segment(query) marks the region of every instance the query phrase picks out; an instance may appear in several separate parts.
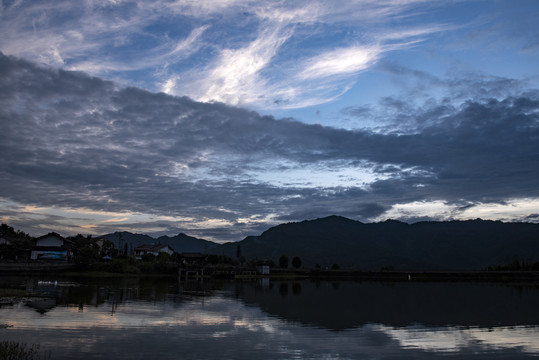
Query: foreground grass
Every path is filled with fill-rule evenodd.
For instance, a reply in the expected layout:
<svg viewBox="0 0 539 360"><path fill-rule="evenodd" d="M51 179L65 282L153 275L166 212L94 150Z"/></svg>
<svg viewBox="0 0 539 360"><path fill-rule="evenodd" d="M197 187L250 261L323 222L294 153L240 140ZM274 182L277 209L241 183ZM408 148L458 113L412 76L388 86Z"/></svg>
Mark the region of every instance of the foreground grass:
<svg viewBox="0 0 539 360"><path fill-rule="evenodd" d="M0 341L0 359L7 360L31 360L39 358L39 344L34 344L30 345L23 343L19 342L7 341Z"/></svg>

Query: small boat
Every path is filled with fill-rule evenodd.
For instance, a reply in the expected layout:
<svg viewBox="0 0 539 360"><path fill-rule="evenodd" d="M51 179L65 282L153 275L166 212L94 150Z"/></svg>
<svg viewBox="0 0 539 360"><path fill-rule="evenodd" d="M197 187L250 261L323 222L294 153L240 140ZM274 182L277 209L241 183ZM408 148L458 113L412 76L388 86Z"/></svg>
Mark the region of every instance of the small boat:
<svg viewBox="0 0 539 360"><path fill-rule="evenodd" d="M58 281L38 281L38 286L43 286L52 285L56 286L58 285Z"/></svg>
<svg viewBox="0 0 539 360"><path fill-rule="evenodd" d="M32 308L41 313L47 312L48 311L55 307L57 303L55 298L47 297L30 297L27 302L26 305Z"/></svg>

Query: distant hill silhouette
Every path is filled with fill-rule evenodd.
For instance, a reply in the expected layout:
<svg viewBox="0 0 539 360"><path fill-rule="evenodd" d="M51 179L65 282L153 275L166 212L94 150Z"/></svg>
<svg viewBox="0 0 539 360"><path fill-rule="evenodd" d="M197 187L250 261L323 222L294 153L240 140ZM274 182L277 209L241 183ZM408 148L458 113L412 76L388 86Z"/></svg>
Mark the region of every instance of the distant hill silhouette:
<svg viewBox="0 0 539 360"><path fill-rule="evenodd" d="M129 247L135 248L140 245L145 244L151 244L155 242L155 239L147 235L141 234L137 234L129 232L124 231L122 232L117 232L110 234L103 235L103 237L110 241L114 243L115 247L118 249L123 249L124 244L127 243Z"/></svg>
<svg viewBox="0 0 539 360"><path fill-rule="evenodd" d="M178 253L187 252L206 252L218 246L218 244L207 240L200 239L181 233L172 237L166 236L162 236L156 239L148 235L136 234L128 232L114 232L115 233L102 236L113 242L116 247L120 249L127 243L129 248L135 248L143 244L159 243L169 245Z"/></svg>
<svg viewBox="0 0 539 360"><path fill-rule="evenodd" d="M491 266L510 263L517 257L520 261L535 262L539 261L539 224L527 223L505 223L498 221L471 220L467 221L432 222L421 222L409 224L393 220L377 223L366 224L338 216L331 216L319 219L279 225L269 229L259 236L250 236L238 243L223 244L209 252L235 257L238 244L241 246L241 252L248 260L257 259L272 259L277 263L279 257L284 254L291 258L298 255L306 268L319 264L325 268L337 263L342 268L365 270L379 270L383 268L392 268L396 270L478 270Z"/></svg>

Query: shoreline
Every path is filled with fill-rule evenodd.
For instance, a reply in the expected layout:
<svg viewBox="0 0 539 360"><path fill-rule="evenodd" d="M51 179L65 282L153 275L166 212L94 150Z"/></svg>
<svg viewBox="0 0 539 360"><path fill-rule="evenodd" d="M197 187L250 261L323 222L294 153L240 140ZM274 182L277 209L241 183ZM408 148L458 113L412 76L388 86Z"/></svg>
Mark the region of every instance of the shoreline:
<svg viewBox="0 0 539 360"><path fill-rule="evenodd" d="M417 271L370 271L346 270L272 269L270 274L256 274L244 275L231 273L225 276L204 275L203 279L232 279L240 281L253 280L265 278L276 280L298 280L302 279L323 280L377 281L410 281L414 282L429 281L439 281L443 282L460 281L505 282L522 282L539 284L539 271ZM177 275L168 273L121 273L92 270L76 270L76 264L70 263L0 263L0 276L15 276L50 275L54 274L63 276L84 277L177 277Z"/></svg>
<svg viewBox="0 0 539 360"><path fill-rule="evenodd" d="M361 281L416 282L489 282L512 283L522 283L539 285L539 271L443 271L399 271L387 272L365 271L309 271L307 272L291 272L273 273L269 275L241 276L236 276L235 280L244 280L268 278L272 280L304 280L344 281Z"/></svg>
<svg viewBox="0 0 539 360"><path fill-rule="evenodd" d="M328 273L311 274L311 278L317 279L325 279L329 278L336 279L343 279L373 281L410 281L414 282L429 281L438 281L442 282L463 281L496 282L518 282L537 283L539 286L539 272L535 271L396 271L392 272L347 272L326 274Z"/></svg>

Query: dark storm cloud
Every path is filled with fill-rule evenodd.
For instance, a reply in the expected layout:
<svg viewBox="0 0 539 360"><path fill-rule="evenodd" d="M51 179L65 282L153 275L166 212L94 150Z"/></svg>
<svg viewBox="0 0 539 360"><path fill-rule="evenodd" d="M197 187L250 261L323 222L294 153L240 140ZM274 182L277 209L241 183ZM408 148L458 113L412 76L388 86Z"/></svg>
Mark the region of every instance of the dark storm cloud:
<svg viewBox="0 0 539 360"><path fill-rule="evenodd" d="M520 80L483 73L478 71L470 72L453 71L444 78L435 76L427 72L407 67L394 62L385 61L377 67L382 71L391 75L394 81L401 84L404 90L398 98L386 97L381 100L379 107L388 110L381 115L387 117L388 113L393 114L391 126L395 126L408 116L413 115L409 119L417 126L426 124L431 125L433 121L440 120L444 115L454 113L454 104L475 99L485 99L494 98L500 100L510 97L518 97L522 95L523 88L527 87L526 80ZM422 109L414 109L417 98L423 98L427 99ZM436 102L431 98L435 92L444 94L445 98Z"/></svg>
<svg viewBox="0 0 539 360"><path fill-rule="evenodd" d="M386 60L382 62L377 67L382 70L398 76L409 76L421 81L421 85L422 83L424 88L428 85L441 85L444 83L439 78L433 75L423 71L409 68L398 63Z"/></svg>
<svg viewBox="0 0 539 360"><path fill-rule="evenodd" d="M470 100L459 105L431 101L420 108L413 108L395 99L386 98L388 106L398 107L410 121L420 124L410 133L354 131L305 124L288 119L279 120L253 112L216 103L200 103L188 99L153 93L134 88L120 88L113 83L79 73L44 68L22 60L1 55L0 60L0 153L0 197L21 203L48 206L82 207L94 210L120 211L125 210L162 215L225 219L233 224L240 218L281 214L280 219L297 220L312 216L336 214L362 219L380 215L395 202L439 199L449 201L502 201L507 198L539 196L537 181L539 174L539 95L535 90L502 99ZM360 188L352 184L333 188L280 186L257 179L256 174L309 167L331 171L347 168L368 167L380 177L375 182ZM235 234L265 227L264 225L240 225ZM199 230L195 235L203 236L205 231Z"/></svg>
<svg viewBox="0 0 539 360"><path fill-rule="evenodd" d="M527 216L526 216L524 220L526 221L533 222L539 222L539 214L532 214Z"/></svg>
<svg viewBox="0 0 539 360"><path fill-rule="evenodd" d="M362 106L356 106L348 107L342 110L341 112L345 115L347 115L355 117L367 117L372 116L372 110L370 106L366 106L364 105Z"/></svg>
<svg viewBox="0 0 539 360"><path fill-rule="evenodd" d="M356 216L360 216L362 218L367 219L376 217L380 215L389 209L389 207L388 206L384 206L377 203L368 203L364 204L359 204L356 208Z"/></svg>

